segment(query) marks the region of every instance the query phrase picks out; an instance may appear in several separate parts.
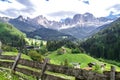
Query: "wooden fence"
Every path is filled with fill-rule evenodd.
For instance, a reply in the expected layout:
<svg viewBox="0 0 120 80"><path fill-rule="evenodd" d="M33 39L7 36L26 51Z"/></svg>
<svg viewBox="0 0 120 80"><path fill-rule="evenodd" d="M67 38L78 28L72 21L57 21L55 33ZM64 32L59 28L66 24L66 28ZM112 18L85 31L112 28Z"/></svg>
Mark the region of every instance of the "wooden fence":
<svg viewBox="0 0 120 80"><path fill-rule="evenodd" d="M15 62L0 61L0 67L3 67L10 68L14 71L20 72L27 75L34 76L39 80L39 79L44 80L66 80L66 79L59 77L55 75L47 74L46 72L58 73L70 76L74 76L75 78L75 80L120 80L120 74L119 72L115 72L115 68L113 67L111 67L111 71L103 72L105 73L101 74L90 71L80 69L76 69L64 66L60 66L47 63L48 59L47 61L46 59L44 63L37 62L35 61L31 61L23 59L18 59L18 60L16 63L15 59L16 61L17 59L15 56L10 56L2 55L1 54L0 59L10 60L14 60L14 61ZM37 70L32 70L25 68L21 68L17 66L20 65L27 66L33 68L38 70L36 71Z"/></svg>

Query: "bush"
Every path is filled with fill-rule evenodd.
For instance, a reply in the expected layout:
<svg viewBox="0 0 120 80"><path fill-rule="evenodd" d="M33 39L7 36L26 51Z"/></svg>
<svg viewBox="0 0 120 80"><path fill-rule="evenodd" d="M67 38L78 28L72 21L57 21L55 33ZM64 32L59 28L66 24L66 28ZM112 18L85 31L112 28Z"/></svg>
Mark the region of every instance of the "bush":
<svg viewBox="0 0 120 80"><path fill-rule="evenodd" d="M5 45L3 47L2 45L2 50L5 51L18 52L17 48Z"/></svg>
<svg viewBox="0 0 120 80"><path fill-rule="evenodd" d="M60 55L64 54L64 51L62 49L58 49L57 52L58 55Z"/></svg>
<svg viewBox="0 0 120 80"><path fill-rule="evenodd" d="M74 48L76 49L72 49L71 52L71 53L78 54L76 53L81 53L81 52L79 48Z"/></svg>
<svg viewBox="0 0 120 80"><path fill-rule="evenodd" d="M37 53L38 52L34 50L30 50L28 54L33 60L41 62L43 61L43 56L42 58L41 54Z"/></svg>
<svg viewBox="0 0 120 80"><path fill-rule="evenodd" d="M69 66L69 63L67 59L65 59L64 62L64 66Z"/></svg>
<svg viewBox="0 0 120 80"><path fill-rule="evenodd" d="M39 51L39 53L44 54L48 52L46 48L45 47L41 47Z"/></svg>
<svg viewBox="0 0 120 80"><path fill-rule="evenodd" d="M102 72L101 68L99 64L95 64L93 67L93 71L99 73L103 73L103 70Z"/></svg>
<svg viewBox="0 0 120 80"><path fill-rule="evenodd" d="M17 48L13 47L12 48L12 52L18 52Z"/></svg>
<svg viewBox="0 0 120 80"><path fill-rule="evenodd" d="M9 46L3 45L2 48L3 51L11 51L11 47Z"/></svg>

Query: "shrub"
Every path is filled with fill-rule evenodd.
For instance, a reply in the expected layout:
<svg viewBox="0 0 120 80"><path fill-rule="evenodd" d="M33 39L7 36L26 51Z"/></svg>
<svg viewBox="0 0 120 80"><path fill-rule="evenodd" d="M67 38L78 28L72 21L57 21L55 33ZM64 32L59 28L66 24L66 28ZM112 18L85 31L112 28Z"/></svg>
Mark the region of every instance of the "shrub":
<svg viewBox="0 0 120 80"><path fill-rule="evenodd" d="M12 48L12 52L18 52L17 48L13 47Z"/></svg>
<svg viewBox="0 0 120 80"><path fill-rule="evenodd" d="M65 59L64 62L64 66L69 66L69 63L67 59Z"/></svg>
<svg viewBox="0 0 120 80"><path fill-rule="evenodd" d="M93 67L93 71L99 73L103 73L103 70L102 72L101 68L99 64L95 64Z"/></svg>
<svg viewBox="0 0 120 80"><path fill-rule="evenodd" d="M81 52L79 48L74 48L76 49L72 49L71 52L71 53L78 54L76 53L81 53Z"/></svg>
<svg viewBox="0 0 120 80"><path fill-rule="evenodd" d="M48 52L46 48L45 47L41 47L39 51L39 53L44 54Z"/></svg>
<svg viewBox="0 0 120 80"><path fill-rule="evenodd" d="M62 49L58 49L57 52L58 55L64 54L64 51Z"/></svg>
<svg viewBox="0 0 120 80"><path fill-rule="evenodd" d="M13 47L5 45L3 47L2 45L2 50L5 51L18 52L17 48L15 47Z"/></svg>
<svg viewBox="0 0 120 80"><path fill-rule="evenodd" d="M41 62L43 61L43 56L42 58L41 54L37 53L38 52L34 50L30 50L28 54L33 60Z"/></svg>
<svg viewBox="0 0 120 80"><path fill-rule="evenodd" d="M2 48L3 51L11 51L11 47L6 45L3 45Z"/></svg>

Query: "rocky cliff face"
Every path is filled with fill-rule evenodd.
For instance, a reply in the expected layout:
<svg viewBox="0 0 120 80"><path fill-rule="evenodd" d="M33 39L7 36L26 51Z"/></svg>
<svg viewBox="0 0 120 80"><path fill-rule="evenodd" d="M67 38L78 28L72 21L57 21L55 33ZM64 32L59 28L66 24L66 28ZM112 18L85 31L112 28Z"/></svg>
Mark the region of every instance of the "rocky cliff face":
<svg viewBox="0 0 120 80"><path fill-rule="evenodd" d="M64 24L59 28L61 29L65 29L75 27L92 27L90 26L94 27L98 27L101 26L105 24L107 24L113 21L114 20L103 17L97 18L93 15L89 13L84 13L86 14L79 14L73 15L75 16L71 19L72 18L67 18L63 21L65 22L61 22ZM66 26L70 26L71 27L66 27Z"/></svg>

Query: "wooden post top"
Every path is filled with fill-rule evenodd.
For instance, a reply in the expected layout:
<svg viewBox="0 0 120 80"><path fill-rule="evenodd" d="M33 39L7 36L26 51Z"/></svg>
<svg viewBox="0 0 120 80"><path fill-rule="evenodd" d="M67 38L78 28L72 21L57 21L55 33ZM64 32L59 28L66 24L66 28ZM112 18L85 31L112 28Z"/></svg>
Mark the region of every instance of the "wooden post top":
<svg viewBox="0 0 120 80"><path fill-rule="evenodd" d="M116 70L114 66L111 66L111 71L116 71Z"/></svg>

